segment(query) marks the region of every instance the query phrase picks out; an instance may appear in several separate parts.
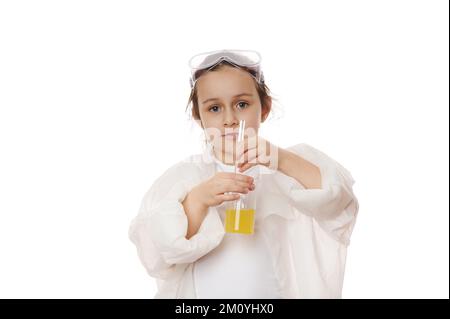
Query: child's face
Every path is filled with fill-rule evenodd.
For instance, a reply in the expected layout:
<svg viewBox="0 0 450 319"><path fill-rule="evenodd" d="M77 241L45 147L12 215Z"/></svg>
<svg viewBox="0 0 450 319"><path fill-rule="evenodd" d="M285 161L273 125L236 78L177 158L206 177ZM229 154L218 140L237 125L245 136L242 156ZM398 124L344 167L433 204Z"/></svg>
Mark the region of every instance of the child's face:
<svg viewBox="0 0 450 319"><path fill-rule="evenodd" d="M199 111L201 123L206 132L208 137L213 144L217 155L222 156L222 161L225 162L223 156L232 156L233 160L235 147L240 120L245 120L246 132L247 136L257 134L261 122L265 120L269 112L263 112L260 99L252 76L245 71L229 66L224 66L217 70L206 73L199 78L197 82L197 91Z"/></svg>

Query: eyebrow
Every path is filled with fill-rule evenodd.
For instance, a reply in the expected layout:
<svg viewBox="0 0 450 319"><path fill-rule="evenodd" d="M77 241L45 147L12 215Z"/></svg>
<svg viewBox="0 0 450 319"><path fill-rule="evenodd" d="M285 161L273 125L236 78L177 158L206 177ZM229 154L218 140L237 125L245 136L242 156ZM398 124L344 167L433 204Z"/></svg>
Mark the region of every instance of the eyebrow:
<svg viewBox="0 0 450 319"><path fill-rule="evenodd" d="M242 94L235 95L233 98L241 97L244 96L248 96L252 97L254 95L247 93L240 93ZM204 104L210 101L221 100L218 98L211 98L204 100L202 103Z"/></svg>

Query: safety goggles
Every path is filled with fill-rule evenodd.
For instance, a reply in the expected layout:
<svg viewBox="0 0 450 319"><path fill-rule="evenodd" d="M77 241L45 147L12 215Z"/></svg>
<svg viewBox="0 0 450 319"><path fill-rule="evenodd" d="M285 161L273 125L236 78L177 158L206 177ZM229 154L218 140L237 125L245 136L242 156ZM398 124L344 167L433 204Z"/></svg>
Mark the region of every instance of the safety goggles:
<svg viewBox="0 0 450 319"><path fill-rule="evenodd" d="M225 61L238 68L245 67L258 83L264 83L264 77L261 68L261 56L257 51L249 50L219 50L217 51L212 51L198 54L192 57L189 61L189 66L191 70L191 76L190 81L191 89L194 87L196 82L203 72L199 72L204 70L208 71L223 61Z"/></svg>

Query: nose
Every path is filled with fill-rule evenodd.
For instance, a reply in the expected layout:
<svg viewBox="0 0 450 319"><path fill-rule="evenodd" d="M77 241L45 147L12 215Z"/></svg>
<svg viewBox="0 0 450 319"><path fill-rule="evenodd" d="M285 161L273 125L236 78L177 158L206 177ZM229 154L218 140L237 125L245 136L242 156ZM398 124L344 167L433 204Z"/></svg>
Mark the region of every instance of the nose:
<svg viewBox="0 0 450 319"><path fill-rule="evenodd" d="M224 122L224 127L233 127L239 124L239 119L237 118L235 113L229 108L227 108L224 113L224 117L223 124Z"/></svg>

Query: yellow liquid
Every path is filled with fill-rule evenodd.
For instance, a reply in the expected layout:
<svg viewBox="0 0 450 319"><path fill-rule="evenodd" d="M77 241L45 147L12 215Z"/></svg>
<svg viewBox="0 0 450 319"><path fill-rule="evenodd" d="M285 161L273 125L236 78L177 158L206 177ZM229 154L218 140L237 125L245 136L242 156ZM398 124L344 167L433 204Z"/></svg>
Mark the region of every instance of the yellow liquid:
<svg viewBox="0 0 450 319"><path fill-rule="evenodd" d="M235 230L235 226L236 210L234 209L226 209L225 227L225 231L228 233L252 234L253 234L254 230L254 225L255 209L240 209L239 225L239 229Z"/></svg>

